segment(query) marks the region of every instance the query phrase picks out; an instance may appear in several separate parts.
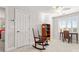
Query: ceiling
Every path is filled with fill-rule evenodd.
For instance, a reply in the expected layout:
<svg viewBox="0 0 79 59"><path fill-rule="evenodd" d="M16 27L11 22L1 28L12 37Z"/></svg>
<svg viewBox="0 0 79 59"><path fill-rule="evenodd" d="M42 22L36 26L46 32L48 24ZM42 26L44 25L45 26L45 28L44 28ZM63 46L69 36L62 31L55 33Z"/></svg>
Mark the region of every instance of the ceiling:
<svg viewBox="0 0 79 59"><path fill-rule="evenodd" d="M79 7L77 6L32 6L28 7L29 9L29 10L37 12L49 13L54 17L60 16L68 14L74 13L79 11Z"/></svg>
<svg viewBox="0 0 79 59"><path fill-rule="evenodd" d="M72 13L78 12L79 11L79 7L77 6L15 6L26 10L28 9L29 11L38 12L49 13L54 17L60 16Z"/></svg>
<svg viewBox="0 0 79 59"><path fill-rule="evenodd" d="M79 7L77 6L58 6L56 7L52 7L53 9L53 14L52 12L53 17L61 16L64 15L73 13L78 12L79 12Z"/></svg>

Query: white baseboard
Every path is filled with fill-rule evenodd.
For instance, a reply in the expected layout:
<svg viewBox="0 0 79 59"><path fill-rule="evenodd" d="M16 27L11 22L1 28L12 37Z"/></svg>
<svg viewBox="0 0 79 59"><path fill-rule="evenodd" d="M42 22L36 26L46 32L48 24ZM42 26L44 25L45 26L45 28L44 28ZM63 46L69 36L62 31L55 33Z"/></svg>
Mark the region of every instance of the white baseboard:
<svg viewBox="0 0 79 59"><path fill-rule="evenodd" d="M12 47L10 48L5 48L5 52L8 52L16 48Z"/></svg>
<svg viewBox="0 0 79 59"><path fill-rule="evenodd" d="M17 47L13 47L9 48L5 48L5 52L7 52L11 51L15 49L17 49ZM27 45L23 45L26 46L32 46L34 44L25 44ZM22 45L22 47L23 47L23 46Z"/></svg>

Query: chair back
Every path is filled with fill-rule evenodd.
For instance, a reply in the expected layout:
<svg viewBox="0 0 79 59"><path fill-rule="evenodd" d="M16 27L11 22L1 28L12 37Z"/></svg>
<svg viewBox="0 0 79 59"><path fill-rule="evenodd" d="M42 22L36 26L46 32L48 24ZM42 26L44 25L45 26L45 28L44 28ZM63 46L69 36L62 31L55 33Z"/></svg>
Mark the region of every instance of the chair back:
<svg viewBox="0 0 79 59"><path fill-rule="evenodd" d="M33 33L33 37L35 37L34 30L34 28L32 28Z"/></svg>
<svg viewBox="0 0 79 59"><path fill-rule="evenodd" d="M64 31L64 38L67 39L69 38L69 31Z"/></svg>
<svg viewBox="0 0 79 59"><path fill-rule="evenodd" d="M34 41L37 41L36 38L40 39L39 38L39 34L37 29L32 28L33 33Z"/></svg>
<svg viewBox="0 0 79 59"><path fill-rule="evenodd" d="M33 33L34 37L38 37L39 36L39 32L38 29L34 28L32 28Z"/></svg>

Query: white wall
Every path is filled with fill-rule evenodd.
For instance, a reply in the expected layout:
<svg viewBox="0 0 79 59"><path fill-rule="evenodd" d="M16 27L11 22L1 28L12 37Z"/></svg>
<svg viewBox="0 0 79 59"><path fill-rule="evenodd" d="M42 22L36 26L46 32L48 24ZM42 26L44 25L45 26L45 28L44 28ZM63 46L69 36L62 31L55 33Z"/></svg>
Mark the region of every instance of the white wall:
<svg viewBox="0 0 79 59"><path fill-rule="evenodd" d="M5 18L5 8L0 7L0 18Z"/></svg>
<svg viewBox="0 0 79 59"><path fill-rule="evenodd" d="M0 7L0 30L2 27L1 25L4 25L5 23L5 8Z"/></svg>
<svg viewBox="0 0 79 59"><path fill-rule="evenodd" d="M52 31L53 35L53 39L58 39L59 37L58 33L59 35L58 30L58 19L52 19L53 25L52 24L53 28L53 33Z"/></svg>
<svg viewBox="0 0 79 59"><path fill-rule="evenodd" d="M5 51L6 51L10 50L14 48L14 22L12 21L14 18L14 7L6 7L6 19L5 32Z"/></svg>

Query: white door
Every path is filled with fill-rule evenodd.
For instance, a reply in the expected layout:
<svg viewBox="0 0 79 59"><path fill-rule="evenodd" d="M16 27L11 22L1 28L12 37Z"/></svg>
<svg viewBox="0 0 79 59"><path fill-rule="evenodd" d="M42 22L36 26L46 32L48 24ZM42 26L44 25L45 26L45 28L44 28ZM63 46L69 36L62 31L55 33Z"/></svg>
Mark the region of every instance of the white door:
<svg viewBox="0 0 79 59"><path fill-rule="evenodd" d="M18 48L16 47L21 47L25 45L29 44L29 21L28 14L23 12L23 10L17 9L15 9L15 47Z"/></svg>

